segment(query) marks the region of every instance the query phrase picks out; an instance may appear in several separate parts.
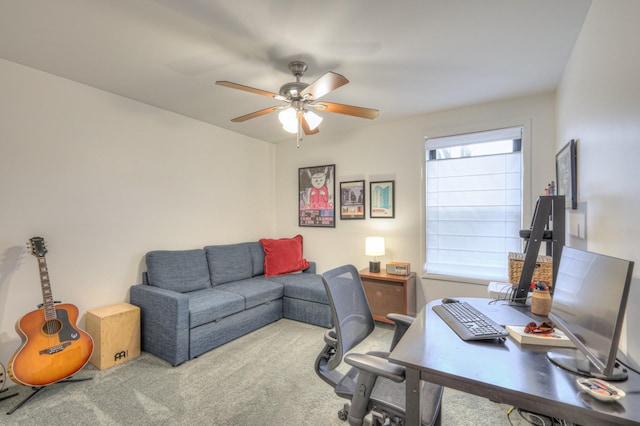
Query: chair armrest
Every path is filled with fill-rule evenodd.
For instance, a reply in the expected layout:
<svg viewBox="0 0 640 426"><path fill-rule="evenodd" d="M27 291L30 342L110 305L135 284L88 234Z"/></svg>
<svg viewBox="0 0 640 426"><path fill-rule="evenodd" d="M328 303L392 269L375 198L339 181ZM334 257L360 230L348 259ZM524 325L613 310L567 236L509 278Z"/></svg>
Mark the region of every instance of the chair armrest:
<svg viewBox="0 0 640 426"><path fill-rule="evenodd" d="M368 372L380 377L384 377L396 382L401 382L405 380L405 367L391 363L387 359L365 354L353 353L345 355L344 359L348 364L362 371Z"/></svg>
<svg viewBox="0 0 640 426"><path fill-rule="evenodd" d="M394 333L391 344L390 351L392 351L408 329L415 319L416 318L405 315L394 313L387 314L387 318L393 321L395 325Z"/></svg>
<svg viewBox="0 0 640 426"><path fill-rule="evenodd" d="M148 285L141 284L130 286L130 303L141 308L141 330L142 350L149 352L169 362L175 366L189 359L189 301L186 295L176 292Z"/></svg>
<svg viewBox="0 0 640 426"><path fill-rule="evenodd" d="M413 317L401 314L395 313L389 313L386 317L390 320L394 322L396 324L402 324L407 326L407 327L411 325L415 320L415 317Z"/></svg>

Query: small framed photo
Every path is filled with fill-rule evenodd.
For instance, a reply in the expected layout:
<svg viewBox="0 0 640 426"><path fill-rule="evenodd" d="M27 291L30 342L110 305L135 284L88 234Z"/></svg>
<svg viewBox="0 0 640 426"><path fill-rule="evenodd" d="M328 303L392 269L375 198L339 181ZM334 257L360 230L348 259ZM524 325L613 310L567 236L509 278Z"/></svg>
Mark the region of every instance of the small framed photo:
<svg viewBox="0 0 640 426"><path fill-rule="evenodd" d="M370 218L395 218L395 181L390 180L388 181L382 181L370 182Z"/></svg>
<svg viewBox="0 0 640 426"><path fill-rule="evenodd" d="M556 158L557 195L565 195L565 208L577 209L577 157L576 140L572 139L557 153Z"/></svg>
<svg viewBox="0 0 640 426"><path fill-rule="evenodd" d="M365 180L358 180L356 181L340 182L340 198L341 202L340 207L340 220L365 219Z"/></svg>
<svg viewBox="0 0 640 426"><path fill-rule="evenodd" d="M299 186L298 190L299 210L299 226L304 227L335 227L335 165L330 165L307 167L299 168Z"/></svg>

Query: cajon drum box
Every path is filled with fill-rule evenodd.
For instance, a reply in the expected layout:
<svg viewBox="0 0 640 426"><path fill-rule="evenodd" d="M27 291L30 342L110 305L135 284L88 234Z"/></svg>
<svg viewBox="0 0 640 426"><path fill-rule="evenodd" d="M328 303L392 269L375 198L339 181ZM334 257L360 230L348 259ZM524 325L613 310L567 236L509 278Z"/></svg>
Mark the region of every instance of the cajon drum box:
<svg viewBox="0 0 640 426"><path fill-rule="evenodd" d="M123 363L140 355L140 308L127 303L122 303L88 311L86 318L86 330L92 337L94 341L94 351L90 360L92 364L101 370Z"/></svg>

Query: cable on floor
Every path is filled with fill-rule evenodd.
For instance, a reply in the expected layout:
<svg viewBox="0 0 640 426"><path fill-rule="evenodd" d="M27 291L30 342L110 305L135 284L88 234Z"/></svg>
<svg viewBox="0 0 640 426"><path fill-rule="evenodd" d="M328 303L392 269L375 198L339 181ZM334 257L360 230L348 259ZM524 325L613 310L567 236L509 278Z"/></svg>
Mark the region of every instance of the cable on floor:
<svg viewBox="0 0 640 426"><path fill-rule="evenodd" d="M530 412L516 407L511 407L507 412L507 419L510 425L514 425L511 418L511 415L514 411L517 412L522 419L529 424L536 426L572 426L573 424L562 419L552 418L541 414L535 413Z"/></svg>

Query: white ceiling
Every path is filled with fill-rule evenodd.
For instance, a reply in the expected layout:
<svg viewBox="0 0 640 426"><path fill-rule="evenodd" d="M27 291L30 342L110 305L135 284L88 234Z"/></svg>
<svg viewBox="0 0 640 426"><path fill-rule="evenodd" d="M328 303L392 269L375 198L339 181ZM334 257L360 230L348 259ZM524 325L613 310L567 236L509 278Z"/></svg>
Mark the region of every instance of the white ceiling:
<svg viewBox="0 0 640 426"><path fill-rule="evenodd" d="M329 70L345 75L351 82L322 98L327 101L379 109L381 114L374 122L391 121L455 107L551 90L556 87L592 0L201 0L0 0L0 57L266 141L291 140L292 136L282 130L274 113L241 123L232 123L230 119L277 104L281 101L215 85L215 80L227 80L276 93L282 84L295 80L286 67L290 60L304 60L310 66L302 81L309 83ZM320 127L322 133L347 131L373 123L366 119L321 112L325 120Z"/></svg>

